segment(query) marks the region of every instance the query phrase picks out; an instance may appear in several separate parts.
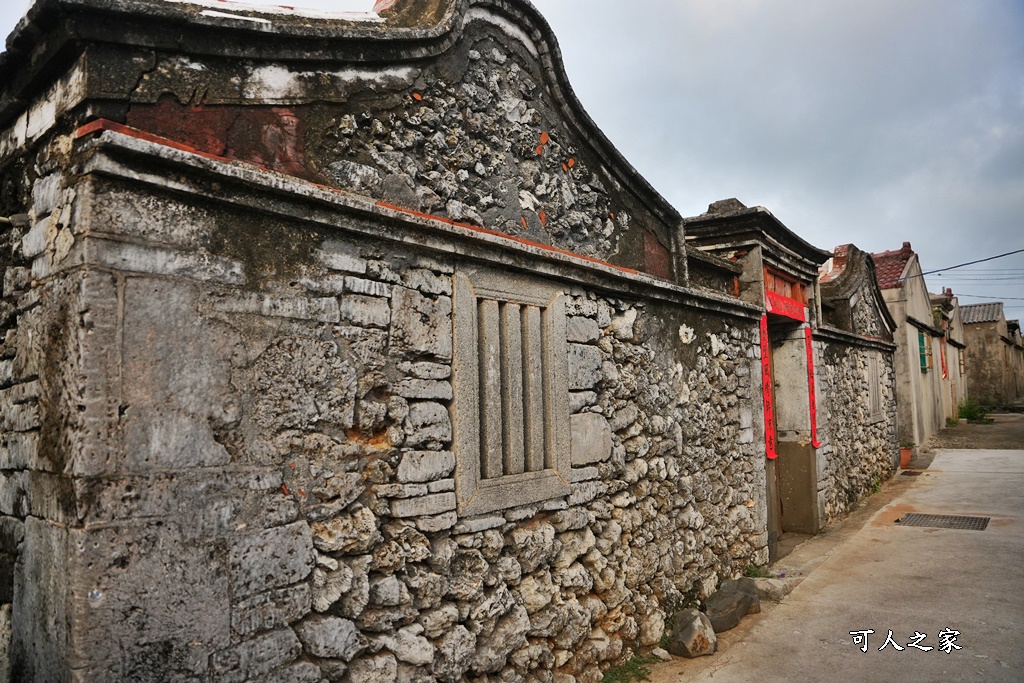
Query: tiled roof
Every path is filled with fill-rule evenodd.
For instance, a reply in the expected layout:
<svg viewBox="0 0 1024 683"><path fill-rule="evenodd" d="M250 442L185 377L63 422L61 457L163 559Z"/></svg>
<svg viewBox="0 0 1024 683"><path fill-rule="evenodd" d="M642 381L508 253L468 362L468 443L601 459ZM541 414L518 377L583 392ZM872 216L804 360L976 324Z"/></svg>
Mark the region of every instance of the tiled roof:
<svg viewBox="0 0 1024 683"><path fill-rule="evenodd" d="M967 324L998 321L1003 314L1003 302L989 302L962 306L960 307L962 323Z"/></svg>
<svg viewBox="0 0 1024 683"><path fill-rule="evenodd" d="M907 263L914 254L909 242L903 242L901 249L872 254L880 289L898 288L902 286L901 276Z"/></svg>

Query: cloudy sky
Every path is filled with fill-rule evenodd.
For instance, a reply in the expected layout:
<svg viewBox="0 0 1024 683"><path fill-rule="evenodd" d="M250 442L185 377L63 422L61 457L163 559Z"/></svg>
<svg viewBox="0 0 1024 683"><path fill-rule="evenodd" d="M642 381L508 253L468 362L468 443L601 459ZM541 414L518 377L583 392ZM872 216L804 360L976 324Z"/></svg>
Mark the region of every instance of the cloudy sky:
<svg viewBox="0 0 1024 683"><path fill-rule="evenodd" d="M763 205L809 242L826 249L849 241L868 251L895 249L910 240L927 271L1024 248L1024 2L1017 0L659 0L535 0L559 39L569 77L582 104L625 156L684 215L700 214L714 200L735 196L748 205ZM961 296L961 304L1004 299L1009 318L1024 318L1024 252L1020 254L926 278L932 292L949 285ZM370 9L373 0L290 0L289 4L327 10ZM28 1L4 0L0 9L0 31L10 32Z"/></svg>

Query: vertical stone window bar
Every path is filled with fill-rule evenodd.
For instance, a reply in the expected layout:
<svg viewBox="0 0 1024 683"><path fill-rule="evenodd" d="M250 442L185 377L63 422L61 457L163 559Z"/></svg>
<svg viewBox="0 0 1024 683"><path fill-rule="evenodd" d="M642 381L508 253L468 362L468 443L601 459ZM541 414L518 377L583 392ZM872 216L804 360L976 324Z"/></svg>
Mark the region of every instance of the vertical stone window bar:
<svg viewBox="0 0 1024 683"><path fill-rule="evenodd" d="M880 365L881 361L880 354L871 350L867 358L868 364L868 381L869 399L868 422L877 422L883 418L882 385L882 377Z"/></svg>
<svg viewBox="0 0 1024 683"><path fill-rule="evenodd" d="M457 274L455 279L453 380L455 392L452 411L455 429L456 481L460 513L479 514L559 497L568 492L569 455L567 357L564 298L557 286L530 278L484 272Z"/></svg>

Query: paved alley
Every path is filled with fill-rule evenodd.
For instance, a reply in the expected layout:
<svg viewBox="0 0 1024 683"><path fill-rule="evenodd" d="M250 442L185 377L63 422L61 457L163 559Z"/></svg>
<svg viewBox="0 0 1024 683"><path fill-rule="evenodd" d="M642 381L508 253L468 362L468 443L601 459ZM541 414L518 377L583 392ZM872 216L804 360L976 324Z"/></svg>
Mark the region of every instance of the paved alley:
<svg viewBox="0 0 1024 683"><path fill-rule="evenodd" d="M651 681L712 681L719 683L750 681L1022 681L1024 672L1024 450L994 449L938 449L930 466L918 476L898 475L841 526L807 542L775 566L772 571L804 577L781 604L765 606L761 614L747 616L737 629L721 634L717 654L695 660L679 660L654 667ZM921 513L991 518L984 531L900 526L895 522L909 513ZM940 633L960 632L949 652L941 651ZM851 631L867 631L867 646L855 644ZM934 648L927 652L910 646L917 632L926 636L917 644ZM1018 424L1024 433L1024 416L1014 415L1000 420ZM902 650L885 643L891 629L892 639Z"/></svg>

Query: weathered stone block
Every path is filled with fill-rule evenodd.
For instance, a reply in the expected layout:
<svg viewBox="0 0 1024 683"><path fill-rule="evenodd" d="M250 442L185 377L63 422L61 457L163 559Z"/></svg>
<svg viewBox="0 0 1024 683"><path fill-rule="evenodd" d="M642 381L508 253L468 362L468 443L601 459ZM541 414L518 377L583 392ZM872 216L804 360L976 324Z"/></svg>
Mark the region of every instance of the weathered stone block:
<svg viewBox="0 0 1024 683"><path fill-rule="evenodd" d="M767 600L771 602L780 602L790 591L790 586L785 580L772 578L758 578L753 580L755 581L758 591L761 600Z"/></svg>
<svg viewBox="0 0 1024 683"><path fill-rule="evenodd" d="M417 625L400 629L393 636L389 635L380 637L379 642L392 651L398 660L416 666L428 666L433 662L435 649L428 639L421 635L424 631L423 626Z"/></svg>
<svg viewBox="0 0 1024 683"><path fill-rule="evenodd" d="M554 559L555 549L555 527L550 524L542 523L535 525L515 528L510 535L510 544L515 551L523 572L529 574L539 568L547 566Z"/></svg>
<svg viewBox="0 0 1024 683"><path fill-rule="evenodd" d="M581 529L589 525L592 521L592 513L581 507L573 507L555 513L550 519L551 523L558 532Z"/></svg>
<svg viewBox="0 0 1024 683"><path fill-rule="evenodd" d="M570 421L572 462L574 466L591 464L605 461L610 457L612 449L612 433L608 422L604 416L596 413L580 413L571 416Z"/></svg>
<svg viewBox="0 0 1024 683"><path fill-rule="evenodd" d="M451 441L452 435L451 421L447 410L442 404L431 402L416 402L410 404L405 427L406 439L406 445L412 447L440 447Z"/></svg>
<svg viewBox="0 0 1024 683"><path fill-rule="evenodd" d="M437 646L437 650L433 664L432 670L439 680L451 683L458 681L469 668L475 651L476 637L460 624L448 630Z"/></svg>
<svg viewBox="0 0 1024 683"><path fill-rule="evenodd" d="M500 516L485 516L477 517L465 518L461 520L454 530L454 533L461 534L469 534L478 533L490 529L502 527L506 521L504 517Z"/></svg>
<svg viewBox="0 0 1024 683"><path fill-rule="evenodd" d="M29 468L36 469L48 469L47 465L53 465L50 463L37 461L39 438L38 432L9 433L0 448L0 470L25 469Z"/></svg>
<svg viewBox="0 0 1024 683"><path fill-rule="evenodd" d="M348 514L340 515L322 522L311 524L313 542L320 551L330 552L361 553L367 551L382 539L379 530L376 516L367 508L361 508Z"/></svg>
<svg viewBox="0 0 1024 683"><path fill-rule="evenodd" d="M451 295L452 289L450 278L439 276L428 270L422 269L408 269L402 275L403 281L407 286L425 293L436 295L440 294L447 295Z"/></svg>
<svg viewBox="0 0 1024 683"><path fill-rule="evenodd" d="M348 276L344 277L345 291L349 293L377 297L382 297L389 298L391 295L391 285L373 280L370 280Z"/></svg>
<svg viewBox="0 0 1024 683"><path fill-rule="evenodd" d="M393 389L393 393L408 399L451 400L453 395L451 383L447 381L412 379L405 379L396 383Z"/></svg>
<svg viewBox="0 0 1024 683"><path fill-rule="evenodd" d="M259 591L295 583L309 575L313 566L313 541L309 525L301 521L285 526L275 528L235 540L230 550L229 558L232 571L234 595L248 595Z"/></svg>
<svg viewBox="0 0 1024 683"><path fill-rule="evenodd" d="M89 615L90 628L76 628L73 648L70 652L84 680L109 680L109 671L123 671L124 680L194 679L208 673L209 657L231 645L230 573L226 543L218 538L196 543L189 528L164 519L113 525L71 532L66 546L73 555L68 571L60 579L69 582L69 604L77 615ZM109 635L118 632L133 632L138 648L120 649ZM286 647L280 649L287 655L268 662L266 667L252 666L250 675L254 677L290 660ZM59 552L45 558L47 566L56 565ZM243 668L233 680L248 680L247 672ZM31 581L39 581L34 572Z"/></svg>
<svg viewBox="0 0 1024 683"><path fill-rule="evenodd" d="M456 506L456 497L454 493L447 492L412 498L391 500L391 511L392 515L399 518L435 515L450 511L454 511Z"/></svg>
<svg viewBox="0 0 1024 683"><path fill-rule="evenodd" d="M387 299L353 294L346 294L341 300L339 311L340 319L345 322L358 326L366 327L387 328L391 313Z"/></svg>
<svg viewBox="0 0 1024 683"><path fill-rule="evenodd" d="M717 648L717 637L706 615L693 608L689 608L676 613L673 618L673 628L669 636L667 647L668 652L674 655L690 658L713 654Z"/></svg>
<svg viewBox="0 0 1024 683"><path fill-rule="evenodd" d="M570 481L575 484L576 483L583 482L596 479L600 477L600 471L598 467L594 466L590 466L586 467L575 467L571 470Z"/></svg>
<svg viewBox="0 0 1024 683"><path fill-rule="evenodd" d="M258 631L268 630L284 626L297 620L309 613L311 605L311 592L308 583L301 583L291 587L260 593L233 605L231 619L233 629L242 636Z"/></svg>
<svg viewBox="0 0 1024 683"><path fill-rule="evenodd" d="M318 252L319 259L323 265L329 269L360 274L365 273L367 269L367 261L354 254L341 251L347 247L339 244L325 243L323 249Z"/></svg>
<svg viewBox="0 0 1024 683"><path fill-rule="evenodd" d="M452 333L451 324L452 304L451 297L443 296L433 299L427 297L414 290L403 287L395 287L392 294L392 344L394 348L412 358L428 356L441 360L450 360L452 352Z"/></svg>
<svg viewBox="0 0 1024 683"><path fill-rule="evenodd" d="M567 340L571 342L587 343L598 339L600 335L600 330L596 322L591 318L576 316L570 316L567 320Z"/></svg>
<svg viewBox="0 0 1024 683"><path fill-rule="evenodd" d="M405 483L420 482L428 482L447 477L454 471L456 462L454 453L447 451L410 451L403 454L397 470L398 481Z"/></svg>
<svg viewBox="0 0 1024 683"><path fill-rule="evenodd" d="M716 633L729 630L738 625L741 618L750 612L754 600L749 593L739 590L735 584L728 586L725 582L723 586L706 600L707 617ZM755 589L754 597L758 596Z"/></svg>
<svg viewBox="0 0 1024 683"><path fill-rule="evenodd" d="M339 308L337 300L333 297L317 298L305 298L301 297L289 298L276 297L260 294L240 294L234 297L215 301L213 305L214 310L231 313L250 314L271 317L277 317L335 323L339 321Z"/></svg>
<svg viewBox="0 0 1024 683"><path fill-rule="evenodd" d="M226 650L216 653L211 659L212 669L216 676L218 682L229 683L242 683L267 673L292 661L301 654L301 644L292 629L284 628L256 636Z"/></svg>
<svg viewBox="0 0 1024 683"><path fill-rule="evenodd" d="M257 680L256 683L320 683L322 680L321 668L309 662L296 662L267 674Z"/></svg>
<svg viewBox="0 0 1024 683"><path fill-rule="evenodd" d="M368 641L358 630L353 622L342 618L313 615L296 625L295 630L306 652L315 657L335 658L349 661L367 648Z"/></svg>
<svg viewBox="0 0 1024 683"><path fill-rule="evenodd" d="M602 370L602 358L600 350L594 346L579 344L568 344L568 362L569 390L586 390L591 389L597 385L603 377Z"/></svg>
<svg viewBox="0 0 1024 683"><path fill-rule="evenodd" d="M570 494L567 505L579 505L590 502L608 491L608 485L602 481L587 481L572 485Z"/></svg>
<svg viewBox="0 0 1024 683"><path fill-rule="evenodd" d="M418 362L411 362L405 361L397 365L400 371L407 374L413 378L427 380L438 380L450 378L451 373L451 366L444 364L424 361Z"/></svg>
<svg viewBox="0 0 1024 683"><path fill-rule="evenodd" d="M452 478L448 478L430 482L427 484L428 492L433 493L455 491L455 480Z"/></svg>
<svg viewBox="0 0 1024 683"><path fill-rule="evenodd" d="M569 412L574 414L579 412L586 407L594 405L597 401L597 394L593 391L580 391L576 392L569 392Z"/></svg>
<svg viewBox="0 0 1024 683"><path fill-rule="evenodd" d="M363 657L350 663L349 670L349 680L364 683L397 683L397 662L394 655L387 653L377 655Z"/></svg>

